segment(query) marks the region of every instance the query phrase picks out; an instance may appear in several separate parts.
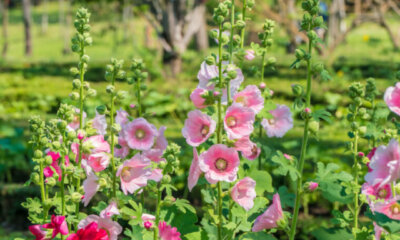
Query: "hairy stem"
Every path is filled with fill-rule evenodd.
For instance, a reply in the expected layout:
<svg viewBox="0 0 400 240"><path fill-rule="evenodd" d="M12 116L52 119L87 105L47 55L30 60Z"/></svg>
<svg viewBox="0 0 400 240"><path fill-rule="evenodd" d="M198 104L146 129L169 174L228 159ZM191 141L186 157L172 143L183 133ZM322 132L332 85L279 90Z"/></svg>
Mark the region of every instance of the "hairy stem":
<svg viewBox="0 0 400 240"><path fill-rule="evenodd" d="M136 90L137 95L138 107L138 117L141 117L142 116L142 112L141 97L141 89L140 91L141 85L141 79L139 78L137 79Z"/></svg>
<svg viewBox="0 0 400 240"><path fill-rule="evenodd" d="M354 170L355 186L358 186L359 175L358 164L358 131L355 131L355 134L353 144L354 145L353 154L354 165L353 168ZM358 226L358 222L359 208L360 208L359 203L359 193L358 189L355 193L354 200L354 227L355 231L353 231L354 239L357 239ZM356 109L355 116L357 115L357 111Z"/></svg>
<svg viewBox="0 0 400 240"><path fill-rule="evenodd" d="M115 110L115 95L114 91L111 95L110 104L111 102L110 111L110 124L111 144L111 157L112 177L112 194L113 198L116 198L116 169L114 155L115 139L115 135L113 131L114 120ZM116 72L114 72L112 80L112 86L116 85L115 84Z"/></svg>
<svg viewBox="0 0 400 240"><path fill-rule="evenodd" d="M221 182L219 181L217 185L218 189L218 214L219 218L218 227L218 240L222 240L223 239L222 236L222 191Z"/></svg>
<svg viewBox="0 0 400 240"><path fill-rule="evenodd" d="M158 240L158 227L160 220L160 209L161 199L161 195L160 184L158 184L157 187L157 197L156 214L156 219L155 223L156 225L154 229L154 240Z"/></svg>
<svg viewBox="0 0 400 240"><path fill-rule="evenodd" d="M43 211L43 223L45 223L47 218L47 211L45 205L46 196L45 191L44 176L43 169L44 171L44 166L43 162L40 162L40 173L39 177L40 182L41 196Z"/></svg>
<svg viewBox="0 0 400 240"><path fill-rule="evenodd" d="M247 1L245 0L243 0L242 18L242 19L245 23L246 15ZM245 47L244 46L245 29L244 27L241 31L241 48Z"/></svg>

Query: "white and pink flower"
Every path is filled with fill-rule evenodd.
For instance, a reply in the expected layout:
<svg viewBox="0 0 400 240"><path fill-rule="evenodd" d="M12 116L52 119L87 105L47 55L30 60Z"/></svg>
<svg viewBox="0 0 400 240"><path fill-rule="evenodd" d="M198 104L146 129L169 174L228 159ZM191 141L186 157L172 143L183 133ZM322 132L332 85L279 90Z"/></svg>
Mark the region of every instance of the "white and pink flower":
<svg viewBox="0 0 400 240"><path fill-rule="evenodd" d="M394 87L392 86L387 88L384 95L384 100L391 111L397 114L398 115L400 115L400 82L398 82Z"/></svg>
<svg viewBox="0 0 400 240"><path fill-rule="evenodd" d="M190 192L197 183L199 178L202 173L202 172L199 166L199 157L196 148L193 148L193 159L190 167L188 179L188 187Z"/></svg>
<svg viewBox="0 0 400 240"><path fill-rule="evenodd" d="M258 232L263 230L268 229L276 228L278 226L277 222L284 219L284 217L280 199L279 194L275 194L273 197L273 202L264 213L257 217L252 229L253 232Z"/></svg>
<svg viewBox="0 0 400 240"><path fill-rule="evenodd" d="M123 135L126 141L128 146L133 149L142 150L149 150L153 145L156 138L158 134L156 127L148 122L145 118L138 118L127 124L123 130Z"/></svg>
<svg viewBox="0 0 400 240"><path fill-rule="evenodd" d="M266 131L268 137L283 137L286 133L288 131L293 128L293 123L292 114L288 106L278 104L276 108L276 109L270 111L272 118L270 119L263 119L261 124Z"/></svg>
<svg viewBox="0 0 400 240"><path fill-rule="evenodd" d="M229 138L232 139L239 139L243 137L248 136L253 132L254 128L253 123L254 125L255 115L254 111L249 108L241 106L237 104L233 104L227 109L226 114L224 120L224 127L226 131Z"/></svg>
<svg viewBox="0 0 400 240"><path fill-rule="evenodd" d="M256 193L255 189L256 183L254 180L249 177L246 177L241 180L237 182L234 186L231 191L231 196L233 200L247 211L249 211L254 205L254 198L256 197Z"/></svg>
<svg viewBox="0 0 400 240"><path fill-rule="evenodd" d="M215 130L216 126L216 122L212 118L198 110L195 110L188 113L188 117L185 121L184 127L182 130L182 134L185 138L187 143L192 146L196 147L205 142L211 135Z"/></svg>
<svg viewBox="0 0 400 240"><path fill-rule="evenodd" d="M238 104L242 106L247 107L253 110L256 114L260 112L263 109L264 105L264 99L262 96L261 92L257 86L255 85L247 85L245 89L239 92L233 96L233 101Z"/></svg>

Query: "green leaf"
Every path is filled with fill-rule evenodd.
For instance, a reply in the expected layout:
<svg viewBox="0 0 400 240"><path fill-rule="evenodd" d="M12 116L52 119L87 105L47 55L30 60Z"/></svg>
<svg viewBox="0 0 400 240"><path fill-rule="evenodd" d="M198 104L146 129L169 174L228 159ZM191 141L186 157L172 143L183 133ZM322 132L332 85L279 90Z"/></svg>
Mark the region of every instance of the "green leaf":
<svg viewBox="0 0 400 240"><path fill-rule="evenodd" d="M243 235L239 238L237 239L246 240L275 240L277 239L273 236L264 232L249 232Z"/></svg>
<svg viewBox="0 0 400 240"><path fill-rule="evenodd" d="M201 189L201 193L203 197L203 199L206 203L210 204L214 204L216 201L214 191L212 188L207 188L209 189Z"/></svg>
<svg viewBox="0 0 400 240"><path fill-rule="evenodd" d="M344 228L329 228L331 229L323 228L319 228L311 232L311 234L318 240L352 240L353 238L353 234L352 236L351 232Z"/></svg>
<svg viewBox="0 0 400 240"><path fill-rule="evenodd" d="M262 195L265 191L269 192L273 192L274 190L272 186L272 179L270 175L267 171L263 171L255 169L254 170L250 172L249 177L251 177L255 182L256 180L256 191L257 195Z"/></svg>
<svg viewBox="0 0 400 240"><path fill-rule="evenodd" d="M296 161L290 160L283 156L282 152L278 151L277 154L278 155L273 156L271 160L275 163L278 164L278 168L274 169L273 172L274 174L281 175L285 176L289 174L290 177L293 182L297 180L300 175L300 174L297 169L296 165Z"/></svg>
<svg viewBox="0 0 400 240"><path fill-rule="evenodd" d="M294 205L295 199L295 194L289 192L287 187L286 186L282 186L278 188L278 193L280 197L282 208L291 207L295 206Z"/></svg>
<svg viewBox="0 0 400 240"><path fill-rule="evenodd" d="M311 114L311 115L314 120L316 121L320 121L320 119L324 120L329 123L330 123L331 125L332 121L330 117L332 116L330 112L329 112L324 109L320 109L315 111Z"/></svg>
<svg viewBox="0 0 400 240"><path fill-rule="evenodd" d="M400 232L400 222L399 220L395 220L388 217L384 214L377 212L373 213L368 209L365 215L368 217L381 227L391 234L398 233Z"/></svg>
<svg viewBox="0 0 400 240"><path fill-rule="evenodd" d="M163 206L161 210L160 217L170 225L177 228L180 233L184 235L188 233L196 232L200 229L195 225L198 220L194 207L190 205L188 201L184 199L177 199L175 203L171 206Z"/></svg>

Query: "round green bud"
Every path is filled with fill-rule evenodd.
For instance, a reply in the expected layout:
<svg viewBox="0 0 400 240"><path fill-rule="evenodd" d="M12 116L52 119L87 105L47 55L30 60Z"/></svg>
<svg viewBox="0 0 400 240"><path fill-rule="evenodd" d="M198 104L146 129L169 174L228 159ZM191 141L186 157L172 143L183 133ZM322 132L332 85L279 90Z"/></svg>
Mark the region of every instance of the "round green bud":
<svg viewBox="0 0 400 240"><path fill-rule="evenodd" d="M47 199L43 201L45 208L49 209L50 208L53 206L53 200L51 199Z"/></svg>
<svg viewBox="0 0 400 240"><path fill-rule="evenodd" d="M293 94L297 97L302 96L304 92L304 88L301 85L297 84L292 84L292 90Z"/></svg>
<svg viewBox="0 0 400 240"><path fill-rule="evenodd" d="M148 77L148 73L146 72L142 72L140 75L141 79L147 79Z"/></svg>
<svg viewBox="0 0 400 240"><path fill-rule="evenodd" d="M76 132L74 131L68 131L67 134L68 139L70 140L74 140L76 137Z"/></svg>
<svg viewBox="0 0 400 240"><path fill-rule="evenodd" d="M99 105L101 106L97 106L96 109L97 112L102 115L106 113L107 111L107 107L104 105Z"/></svg>
<svg viewBox="0 0 400 240"><path fill-rule="evenodd" d="M43 156L43 152L40 150L35 150L34 155L35 158L42 158Z"/></svg>
<svg viewBox="0 0 400 240"><path fill-rule="evenodd" d="M165 169L165 168L167 164L165 161L161 161L160 163L159 161L158 167L161 169Z"/></svg>
<svg viewBox="0 0 400 240"><path fill-rule="evenodd" d="M97 95L97 91L96 90L91 88L91 90L90 88L87 92L87 95L90 97L95 97Z"/></svg>
<svg viewBox="0 0 400 240"><path fill-rule="evenodd" d="M61 147L61 143L59 141L56 141L52 142L52 147L55 149L59 149Z"/></svg>
<svg viewBox="0 0 400 240"><path fill-rule="evenodd" d="M70 69L70 73L74 75L78 75L79 73L79 72L78 68L74 67L73 67L71 68Z"/></svg>
<svg viewBox="0 0 400 240"><path fill-rule="evenodd" d="M360 125L356 122L352 122L350 125L351 129L354 131L358 130L359 126Z"/></svg>
<svg viewBox="0 0 400 240"><path fill-rule="evenodd" d="M211 30L209 33L210 37L214 39L217 39L218 37L218 32L215 30Z"/></svg>
<svg viewBox="0 0 400 240"><path fill-rule="evenodd" d="M231 24L229 22L225 22L223 25L222 29L223 31L230 30L231 30Z"/></svg>
<svg viewBox="0 0 400 240"><path fill-rule="evenodd" d="M361 106L362 104L362 99L360 97L356 97L354 100L354 101L357 106Z"/></svg>
<svg viewBox="0 0 400 240"><path fill-rule="evenodd" d="M360 127L359 128L359 132L362 136L366 136L365 135L367 131L367 127L366 126L362 126Z"/></svg>
<svg viewBox="0 0 400 240"><path fill-rule="evenodd" d="M314 134L318 133L319 129L319 122L312 120L311 120L309 124L309 128L310 132Z"/></svg>
<svg viewBox="0 0 400 240"><path fill-rule="evenodd" d="M366 108L360 108L359 110L359 114L362 115L366 114L367 113Z"/></svg>
<svg viewBox="0 0 400 240"><path fill-rule="evenodd" d="M48 178L46 179L46 183L47 185L52 187L56 185L57 182L55 178L53 177L55 176Z"/></svg>
<svg viewBox="0 0 400 240"><path fill-rule="evenodd" d="M166 174L166 176L165 174L162 178L162 182L163 184L167 184L171 182L171 177L170 176Z"/></svg>
<svg viewBox="0 0 400 240"><path fill-rule="evenodd" d="M39 185L40 183L40 177L38 173L35 172L31 174L31 179L34 184Z"/></svg>
<svg viewBox="0 0 400 240"><path fill-rule="evenodd" d="M106 92L110 94L114 93L115 91L115 86L111 85L108 85L106 88Z"/></svg>
<svg viewBox="0 0 400 240"><path fill-rule="evenodd" d="M299 49L297 49L296 48L295 53L296 58L300 60L304 58L305 55L303 51Z"/></svg>
<svg viewBox="0 0 400 240"><path fill-rule="evenodd" d="M79 89L81 87L81 83L79 79L74 79L72 83L73 87L73 89Z"/></svg>
<svg viewBox="0 0 400 240"><path fill-rule="evenodd" d="M112 132L116 134L120 132L121 131L121 127L120 124L116 123L115 122L112 126L111 131L112 129Z"/></svg>
<svg viewBox="0 0 400 240"><path fill-rule="evenodd" d="M313 65L313 69L315 73L316 72L321 73L324 69L324 65L321 63L317 63Z"/></svg>
<svg viewBox="0 0 400 240"><path fill-rule="evenodd" d="M66 128L68 124L67 123L65 120L62 120L58 122L57 125L57 126L60 131L64 131Z"/></svg>
<svg viewBox="0 0 400 240"><path fill-rule="evenodd" d="M255 3L255 1L253 0L247 0L247 8L251 9L252 8L254 7Z"/></svg>
<svg viewBox="0 0 400 240"><path fill-rule="evenodd" d="M83 85L83 87L85 90L89 90L90 88L90 84L88 82L84 82Z"/></svg>
<svg viewBox="0 0 400 240"><path fill-rule="evenodd" d="M82 199L82 194L81 194L78 192L74 192L71 194L71 198L74 203L79 203Z"/></svg>
<svg viewBox="0 0 400 240"><path fill-rule="evenodd" d="M85 37L85 45L86 45L88 46L92 44L93 40L91 37L87 37L86 39Z"/></svg>
<svg viewBox="0 0 400 240"><path fill-rule="evenodd" d="M222 34L221 39L222 39L221 43L224 45L228 43L230 39L230 37L228 35L224 34Z"/></svg>
<svg viewBox="0 0 400 240"><path fill-rule="evenodd" d="M119 101L126 99L127 95L127 92L125 91L118 91L116 96L118 100L121 100Z"/></svg>
<svg viewBox="0 0 400 240"><path fill-rule="evenodd" d="M112 81L112 80L114 76L113 72L110 72L106 71L105 75L105 79L108 81Z"/></svg>
<svg viewBox="0 0 400 240"><path fill-rule="evenodd" d="M141 83L140 90L143 91L147 90L147 86L148 85L142 84Z"/></svg>
<svg viewBox="0 0 400 240"><path fill-rule="evenodd" d="M237 71L235 70L230 70L228 73L229 80L230 79L235 79L237 76Z"/></svg>
<svg viewBox="0 0 400 240"><path fill-rule="evenodd" d="M71 48L72 52L79 52L80 50L80 46L77 44L72 44Z"/></svg>
<svg viewBox="0 0 400 240"><path fill-rule="evenodd" d="M174 203L176 199L174 197L170 196L166 196L163 201L163 202L166 206L170 206Z"/></svg>
<svg viewBox="0 0 400 240"><path fill-rule="evenodd" d="M246 25L246 23L242 20L238 20L235 25L236 28L240 30L244 28Z"/></svg>
<svg viewBox="0 0 400 240"><path fill-rule="evenodd" d="M122 70L119 70L117 74L117 78L120 79L125 79L126 77L126 72Z"/></svg>
<svg viewBox="0 0 400 240"><path fill-rule="evenodd" d="M212 56L207 56L205 60L206 64L209 65L215 65L215 58Z"/></svg>
<svg viewBox="0 0 400 240"><path fill-rule="evenodd" d="M314 27L321 27L323 25L324 21L322 17L323 16L320 16L314 19Z"/></svg>
<svg viewBox="0 0 400 240"><path fill-rule="evenodd" d="M79 99L80 97L79 93L75 92L72 92L70 95L71 100L75 100L74 101Z"/></svg>
<svg viewBox="0 0 400 240"><path fill-rule="evenodd" d="M87 55L83 55L81 59L82 62L88 63L90 61L90 57Z"/></svg>
<svg viewBox="0 0 400 240"><path fill-rule="evenodd" d="M229 59L229 53L225 52L222 54L222 60L224 61L228 61Z"/></svg>

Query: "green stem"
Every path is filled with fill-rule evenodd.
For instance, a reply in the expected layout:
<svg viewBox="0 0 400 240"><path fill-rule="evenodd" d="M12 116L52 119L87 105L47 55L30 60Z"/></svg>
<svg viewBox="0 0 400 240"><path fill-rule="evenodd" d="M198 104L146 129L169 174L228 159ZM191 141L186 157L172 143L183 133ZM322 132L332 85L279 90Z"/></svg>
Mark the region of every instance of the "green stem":
<svg viewBox="0 0 400 240"><path fill-rule="evenodd" d="M261 170L262 168L262 151L261 151L259 156L258 159L258 169ZM263 131L262 131L263 129L261 124L261 120L260 118L259 133L259 140L261 141Z"/></svg>
<svg viewBox="0 0 400 240"><path fill-rule="evenodd" d="M160 184L158 184L157 187L157 197L156 214L156 218L155 225L156 225L154 229L154 240L158 240L158 227L160 220L160 209L161 199L161 195Z"/></svg>
<svg viewBox="0 0 400 240"><path fill-rule="evenodd" d="M217 185L218 189L218 214L219 218L218 227L218 240L222 240L222 208L222 191L221 182L219 181Z"/></svg>
<svg viewBox="0 0 400 240"><path fill-rule="evenodd" d="M141 117L142 116L142 112L141 97L141 89L140 91L141 85L141 81L140 76L137 80L136 90L137 92L138 109L138 117Z"/></svg>
<svg viewBox="0 0 400 240"><path fill-rule="evenodd" d="M47 218L45 203L46 197L45 191L44 176L43 172L44 168L43 162L40 162L40 176L39 174L40 182L41 196L43 211L43 223L45 223Z"/></svg>
<svg viewBox="0 0 400 240"><path fill-rule="evenodd" d="M355 182L355 186L358 186L359 175L358 164L358 133L356 130L355 134L354 139L353 145L354 144L353 154L354 164L353 168L355 173L354 174ZM359 191L357 190L354 197L354 225L355 231L353 231L354 239L358 238L357 237L358 225L359 205ZM357 109L355 114L356 116L357 114Z"/></svg>
<svg viewBox="0 0 400 240"><path fill-rule="evenodd" d="M261 81L263 84L264 80L264 75L265 61L265 53L263 53L262 56L262 60L261 75Z"/></svg>
<svg viewBox="0 0 400 240"><path fill-rule="evenodd" d="M246 15L247 1L245 0L243 0L242 18L242 19L245 23ZM244 44L245 29L244 27L241 31L241 47L243 50Z"/></svg>
<svg viewBox="0 0 400 240"><path fill-rule="evenodd" d="M62 160L61 167L61 201L61 215L64 216L65 216L65 206L66 208L65 201L65 171L64 173L65 167L65 156L60 156L62 157L61 162ZM61 240L65 239L64 238L64 235L61 235Z"/></svg>
<svg viewBox="0 0 400 240"><path fill-rule="evenodd" d="M110 124L111 144L111 157L112 177L112 194L113 198L116 198L116 169L114 155L115 139L115 135L113 131L114 120L115 110L115 92L111 93L111 97L110 102L111 102L110 111ZM115 75L118 73L114 72L112 80L112 86L116 85L115 84Z"/></svg>
<svg viewBox="0 0 400 240"><path fill-rule="evenodd" d="M391 183L391 189L393 198L397 197L396 196L395 183L394 181L392 182Z"/></svg>
<svg viewBox="0 0 400 240"><path fill-rule="evenodd" d="M300 158L298 163L297 168L300 174L300 175L297 181L296 196L294 211L291 226L289 240L295 240L297 222L298 218L302 192L302 183L303 171L309 135L308 136L309 128L309 119L310 118L306 117L305 122L302 142ZM306 107L310 107L311 103L311 80L312 75L311 70L311 59L307 59L307 78L306 101ZM310 57L312 53L312 42L309 38L308 50ZM310 31L310 25L308 30Z"/></svg>

